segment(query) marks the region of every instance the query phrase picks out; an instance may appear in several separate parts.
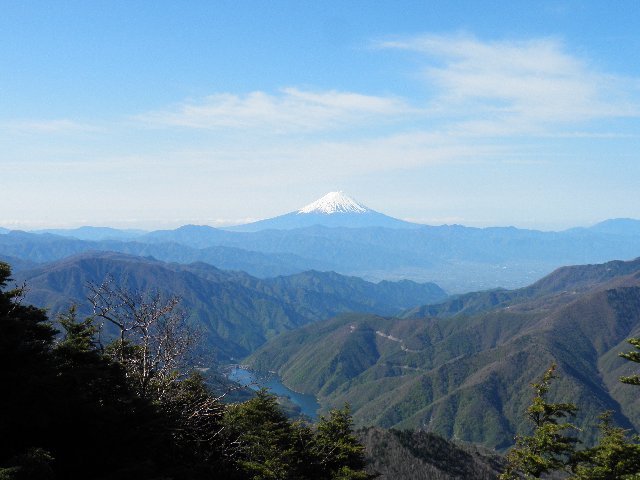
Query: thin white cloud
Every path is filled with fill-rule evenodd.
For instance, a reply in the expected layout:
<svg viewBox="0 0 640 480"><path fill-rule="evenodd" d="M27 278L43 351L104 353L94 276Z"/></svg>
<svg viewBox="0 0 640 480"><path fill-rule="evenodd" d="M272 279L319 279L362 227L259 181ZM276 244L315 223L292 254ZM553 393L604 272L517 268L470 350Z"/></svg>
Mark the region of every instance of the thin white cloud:
<svg viewBox="0 0 640 480"><path fill-rule="evenodd" d="M155 126L207 129L235 128L239 129L256 128L266 128L269 132L284 133L303 131L331 130L349 125L360 124L408 113L412 110L401 98L374 96L348 92L330 91L316 92L300 90L295 88L287 88L274 95L259 91L252 92L244 96L228 93L211 95L199 101L181 103L170 109L145 113L135 117L138 121Z"/></svg>
<svg viewBox="0 0 640 480"><path fill-rule="evenodd" d="M510 158L513 152L509 147L493 144L482 144L476 141L464 142L443 134L418 132L394 134L377 138L324 141L292 140L276 145L262 145L258 142L248 144L241 148L186 149L167 153L162 160L148 158L148 162L164 169L172 165L181 170L198 171L206 183L213 178L234 179L228 182L233 184L242 183L245 187L254 184L271 184L288 185L308 181L311 177L313 181L356 177L362 175L413 169L436 165L462 165L501 161Z"/></svg>
<svg viewBox="0 0 640 480"><path fill-rule="evenodd" d="M489 136L538 135L559 134L557 126L569 126L574 133L577 126L598 119L640 116L640 80L604 73L587 61L571 54L560 40L551 38L510 41L484 41L468 35L426 35L407 39L385 41L377 44L380 48L410 50L424 55L426 64L423 74L431 95L426 104L413 104L399 96L378 96L336 91L311 91L294 88L286 88L274 94L256 91L243 95L228 93L214 94L198 100L186 101L169 108L144 113L133 117L144 125L167 128L254 130L269 134L288 134L302 132L329 131L370 125L392 120L401 122L427 120L438 124L433 128L458 136ZM586 130L585 136L604 134Z"/></svg>
<svg viewBox="0 0 640 480"><path fill-rule="evenodd" d="M485 144L475 141L465 141L440 133L412 132L394 134L373 138L330 140L291 139L266 145L258 139L249 139L242 145L214 145L203 148L184 147L166 151L162 153L122 154L111 152L96 153L89 150L77 152L73 158L55 161L49 158L36 158L26 161L0 157L5 174L50 178L60 172L71 172L79 178L92 175L115 182L119 185L141 182L146 185L163 185L168 182L187 191L196 183L208 188L220 178L223 185L246 185L267 183L288 185L315 179L348 178L361 175L426 167L431 165L456 164L460 165L500 161L512 156L511 148L495 144Z"/></svg>
<svg viewBox="0 0 640 480"><path fill-rule="evenodd" d="M380 42L378 47L416 51L423 54L428 64L424 69L424 78L435 91L430 111L457 119L454 124L458 132L480 135L508 135L520 133L538 133L546 131L548 126L569 123L577 123L603 118L640 116L640 80L607 74L600 71L588 62L569 53L561 41L551 38L535 39L523 41L482 41L472 36L458 35L428 35L409 39Z"/></svg>

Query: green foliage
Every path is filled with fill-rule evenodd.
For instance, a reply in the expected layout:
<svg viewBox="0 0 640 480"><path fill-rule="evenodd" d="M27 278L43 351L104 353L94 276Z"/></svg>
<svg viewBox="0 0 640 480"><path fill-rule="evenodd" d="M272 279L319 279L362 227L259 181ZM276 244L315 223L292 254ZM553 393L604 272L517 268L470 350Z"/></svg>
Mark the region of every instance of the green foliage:
<svg viewBox="0 0 640 480"><path fill-rule="evenodd" d="M364 471L365 465L364 448L357 440L353 433L352 422L348 407L341 410L334 410L320 420L315 428L299 422L289 422L277 403L276 397L261 389L254 398L244 403L230 406L225 414L224 423L227 433L233 441L239 444L236 477L257 480L275 479L346 480L366 479L370 478Z"/></svg>
<svg viewBox="0 0 640 480"><path fill-rule="evenodd" d="M322 416L317 425L317 431L314 439L313 452L322 469L327 474L326 478L339 479L364 479L369 478L364 469L366 465L364 448L358 441L353 432L353 425L349 407L347 404L343 409L333 410L326 416Z"/></svg>
<svg viewBox="0 0 640 480"><path fill-rule="evenodd" d="M74 308L59 318L64 333L59 342L54 341L54 331L42 310L20 304L20 289L0 291L0 374L7 386L0 398L0 474L5 478L84 478L155 478L167 470L167 462L174 468L183 466L184 451L193 447L187 442L179 441L175 433L183 430L186 406L182 415L171 415L168 409L139 397L131 386L121 365L104 355L94 341L95 328L89 320L77 321ZM216 464L211 455L202 456L188 464L189 473L175 478L201 478L196 474L202 464ZM11 270L4 264L0 264L0 285L7 287ZM210 450L219 450L220 443L209 442ZM192 414L199 405L194 402L190 405ZM217 429L206 432L212 437ZM194 430L193 425L188 425L189 432Z"/></svg>
<svg viewBox="0 0 640 480"><path fill-rule="evenodd" d="M45 311L21 304L23 290L19 288L8 290L3 290L11 280L11 270L7 264L0 262L0 377L4 386L0 402L0 466L12 458L25 454L26 450L35 446L31 437L45 432L51 421L49 414L51 410L51 391L54 384L54 372L50 357L55 331L48 322Z"/></svg>
<svg viewBox="0 0 640 480"><path fill-rule="evenodd" d="M599 432L599 441L594 447L576 451L573 438L566 436L561 432L574 427L567 423L561 423L557 421L576 412L575 404L568 403L547 403L546 398L550 382L554 377L554 365L545 374L540 384L533 384L536 394L533 404L528 408L529 419L535 424L533 436L517 438L515 447L507 454L507 466L500 478L504 480L523 478L539 478L543 474L567 471L567 466L571 466L572 475L569 480L631 480L640 478L640 446L637 435L632 441L628 436L628 430L613 425L611 418L614 412L608 411L600 415ZM640 363L640 351L619 354L623 358ZM624 383L640 385L638 375L619 379ZM630 339L630 343L640 350L640 339Z"/></svg>
<svg viewBox="0 0 640 480"><path fill-rule="evenodd" d="M574 475L571 480L611 480L615 479L626 480L640 478L640 445L636 436L633 440L628 438L628 430L613 425L611 421L612 412L608 411L601 415L599 424L600 436L599 442L595 447L577 453L575 457ZM636 350L619 354L619 356L635 363L640 363L640 338L632 338L627 341L636 348ZM632 385L640 386L640 375L622 376L620 382Z"/></svg>
<svg viewBox="0 0 640 480"><path fill-rule="evenodd" d="M55 474L51 466L52 461L54 460L48 452L39 448L32 448L25 453L14 458L11 462L14 466L7 468L0 468L0 480L51 480L55 479Z"/></svg>
<svg viewBox="0 0 640 480"><path fill-rule="evenodd" d="M65 366L70 367L74 361L79 362L86 361L88 356L94 361L98 355L96 348L95 336L98 330L93 323L91 318L88 318L83 321L78 321L77 316L77 310L74 304L67 313L60 314L57 319L64 331L64 335L61 341L56 344L54 351L60 362L69 362Z"/></svg>
<svg viewBox="0 0 640 480"><path fill-rule="evenodd" d="M544 374L540 383L533 383L532 387L535 393L533 402L527 409L528 417L533 426L533 434L528 436L517 436L515 445L507 454L507 465L504 473L500 476L500 480L508 480L522 478L539 478L543 474L567 468L570 459L574 452L576 439L564 432L568 430L576 430L574 426L562 420L568 416L573 416L578 409L573 403L548 403L548 394L552 380L556 378L555 371L556 366L552 365Z"/></svg>
<svg viewBox="0 0 640 480"><path fill-rule="evenodd" d="M632 338L627 341L637 349L635 350L624 353L620 353L619 356L626 359L636 363L640 363L640 338ZM624 383L639 386L640 384L640 375L625 376L620 378L620 381Z"/></svg>
<svg viewBox="0 0 640 480"><path fill-rule="evenodd" d="M257 480L270 479L296 478L305 464L304 459L305 448L310 441L310 431L302 425L290 423L278 406L276 397L261 389L254 398L244 403L230 406L225 414L224 423L228 435L238 443L239 451L238 469L248 478Z"/></svg>
<svg viewBox="0 0 640 480"><path fill-rule="evenodd" d="M280 409L275 398L263 391L247 402L227 407L209 393L202 375L192 374L184 379L176 374L164 376L161 394L145 395L138 387L138 379L131 375L128 363L139 356L142 346L133 339L111 345L104 350L95 342L96 328L90 319L78 320L75 307L57 319L63 331L58 343L53 340L55 332L43 311L20 303L21 289L0 291L0 374L8 386L0 397L0 480L69 478L198 480L215 478L236 479L362 479L362 449L352 435L348 411L332 413L317 431L303 423L291 423ZM0 287L6 287L10 277L10 268L0 262Z"/></svg>
<svg viewBox="0 0 640 480"><path fill-rule="evenodd" d="M574 458L575 466L573 470L574 474L570 480L627 480L640 478L640 445L631 442L627 435L627 430L612 425L611 420L612 412L608 411L600 416L599 430L601 435L599 443L595 447L578 452Z"/></svg>

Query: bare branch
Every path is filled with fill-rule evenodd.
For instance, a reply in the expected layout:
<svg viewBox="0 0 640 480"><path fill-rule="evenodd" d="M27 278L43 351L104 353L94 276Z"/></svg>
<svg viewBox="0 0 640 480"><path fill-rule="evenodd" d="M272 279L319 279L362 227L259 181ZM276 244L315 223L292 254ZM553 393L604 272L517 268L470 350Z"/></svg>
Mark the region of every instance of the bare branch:
<svg viewBox="0 0 640 480"><path fill-rule="evenodd" d="M128 375L142 397L155 396L162 396L170 384L179 378L184 372L189 354L197 344L198 334L189 323L187 313L179 308L180 298L176 296L166 297L159 292L140 292L115 285L113 278L107 277L100 285L91 283L87 286L90 292L88 299L93 308L93 315L115 326L119 332L119 341L111 347L115 358L124 365Z"/></svg>

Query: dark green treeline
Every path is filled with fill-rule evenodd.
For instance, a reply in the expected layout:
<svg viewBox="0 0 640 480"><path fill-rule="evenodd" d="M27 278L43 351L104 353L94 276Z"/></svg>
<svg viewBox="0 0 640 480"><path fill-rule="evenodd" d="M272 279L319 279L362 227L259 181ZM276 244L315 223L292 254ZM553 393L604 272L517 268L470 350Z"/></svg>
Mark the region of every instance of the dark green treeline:
<svg viewBox="0 0 640 480"><path fill-rule="evenodd" d="M3 384L0 396L0 479L206 479L366 479L363 447L354 439L349 409L333 411L314 425L289 421L279 408L274 397L262 391L245 403L227 406L210 394L203 379L197 374L165 383L152 394L141 395L133 382L129 367L95 341L96 329L90 319L79 322L73 312L60 318L62 333L55 330L43 310L21 303L23 289L8 289L11 272L9 265L0 262L0 380Z"/></svg>

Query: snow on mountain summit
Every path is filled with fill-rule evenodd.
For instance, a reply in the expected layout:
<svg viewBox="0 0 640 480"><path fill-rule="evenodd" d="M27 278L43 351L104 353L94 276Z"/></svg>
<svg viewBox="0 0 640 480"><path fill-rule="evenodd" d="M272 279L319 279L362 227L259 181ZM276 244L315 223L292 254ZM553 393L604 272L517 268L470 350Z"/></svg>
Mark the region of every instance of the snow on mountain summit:
<svg viewBox="0 0 640 480"><path fill-rule="evenodd" d="M327 214L342 213L363 213L370 211L368 208L346 195L341 191L337 191L333 192L330 192L321 198L297 211L298 214L319 213Z"/></svg>
<svg viewBox="0 0 640 480"><path fill-rule="evenodd" d="M300 209L275 217L262 220L248 224L227 228L228 230L254 232L270 229L275 230L286 230L323 227L336 229L343 228L369 228L373 227L394 228L418 228L419 226L402 220L391 217L371 209L351 198L341 191L333 191L312 203Z"/></svg>

